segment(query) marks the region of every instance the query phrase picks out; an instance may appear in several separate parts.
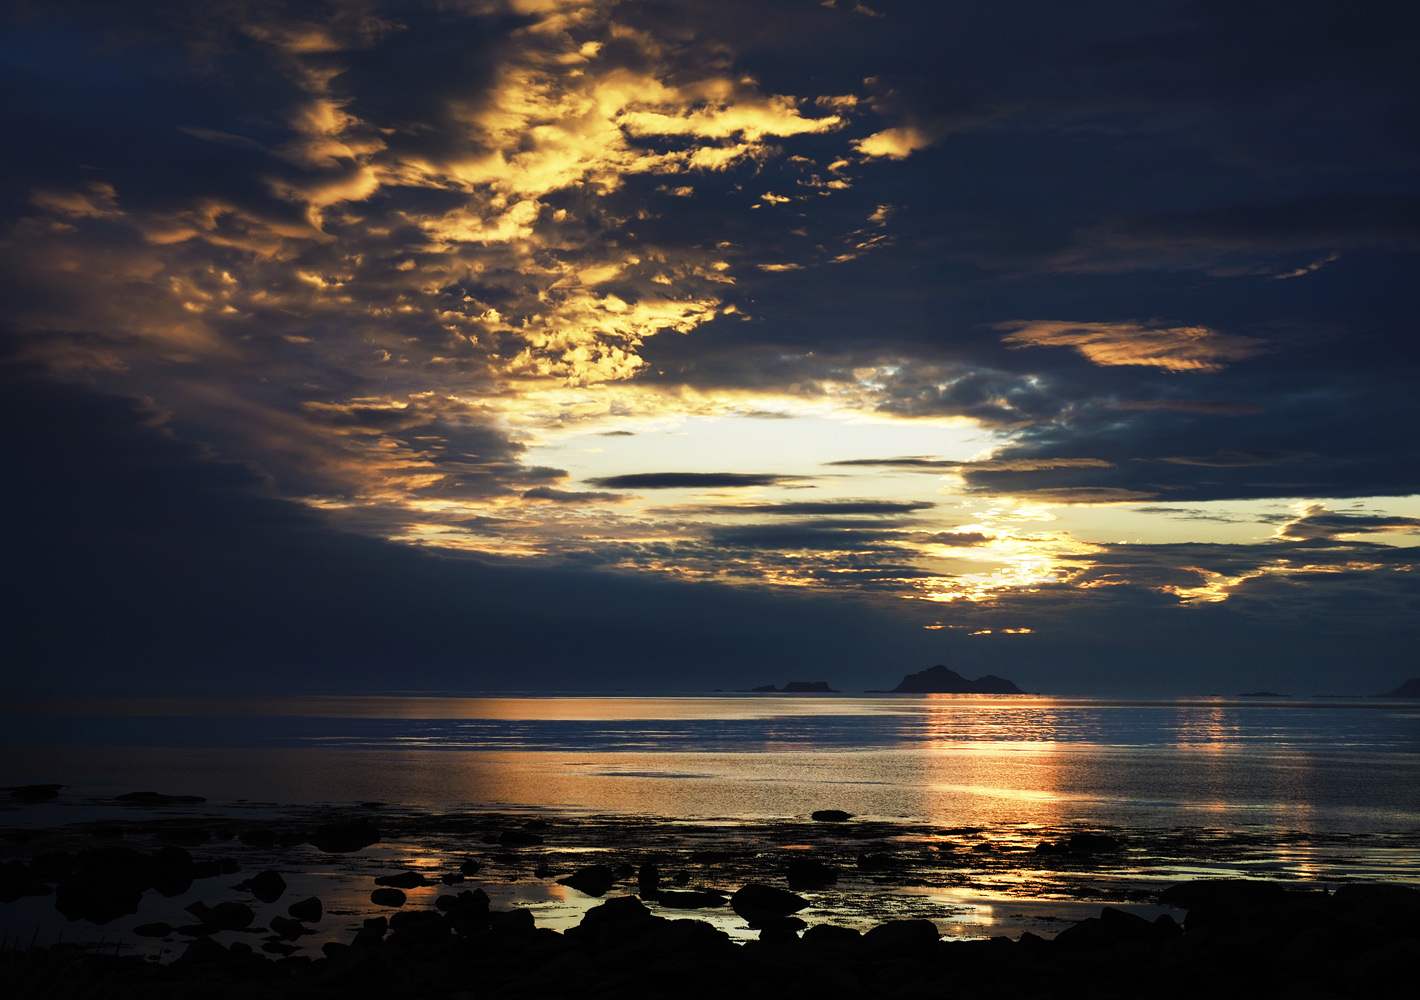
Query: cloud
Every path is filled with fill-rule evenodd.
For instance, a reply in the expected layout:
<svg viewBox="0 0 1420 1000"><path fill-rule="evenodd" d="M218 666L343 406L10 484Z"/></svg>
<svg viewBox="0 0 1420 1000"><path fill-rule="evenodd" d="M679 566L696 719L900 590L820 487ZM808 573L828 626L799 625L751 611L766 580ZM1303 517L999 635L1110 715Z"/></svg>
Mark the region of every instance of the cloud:
<svg viewBox="0 0 1420 1000"><path fill-rule="evenodd" d="M733 504L709 505L690 509L696 513L751 514L764 514L776 516L901 515L934 508L936 504L930 501L891 501L848 500L844 501L817 501L783 502L756 504Z"/></svg>
<svg viewBox="0 0 1420 1000"><path fill-rule="evenodd" d="M904 159L916 151L930 146L934 140L924 130L908 126L887 129L853 142L853 147L865 157L874 158Z"/></svg>
<svg viewBox="0 0 1420 1000"><path fill-rule="evenodd" d="M801 477L772 474L738 473L705 473L664 472L660 473L641 473L592 478L587 481L594 485L617 489L663 489L686 488L690 489L739 488L771 486L792 481Z"/></svg>
<svg viewBox="0 0 1420 1000"><path fill-rule="evenodd" d="M542 486L527 490L522 493L522 499L546 500L562 503L614 502L624 499L621 495L607 492L576 492L559 490L550 487Z"/></svg>
<svg viewBox="0 0 1420 1000"><path fill-rule="evenodd" d="M1237 449L1221 449L1211 455L1197 456L1175 456L1163 457L1157 460L1170 464L1215 468L1240 468L1263 467L1290 463L1316 457L1315 453L1301 452Z"/></svg>
<svg viewBox="0 0 1420 1000"><path fill-rule="evenodd" d="M826 463L831 466L842 466L889 467L907 471L938 472L942 471L993 472L1034 471L1064 468L1109 468L1114 464L1105 460L1090 458L1026 458L971 460L946 460L921 457L899 457L886 459L865 459L843 460Z"/></svg>
<svg viewBox="0 0 1420 1000"><path fill-rule="evenodd" d="M1249 358L1261 352L1265 342L1257 338L1226 334L1204 327L1149 327L1127 322L1101 323L1079 323L1037 320L996 324L997 329L1014 331L1002 338L1006 344L1019 348L1035 346L1071 346L1093 363L1103 366L1151 366L1174 372L1214 372L1222 370L1228 362Z"/></svg>
<svg viewBox="0 0 1420 1000"><path fill-rule="evenodd" d="M1353 514L1331 511L1321 504L1314 504L1306 507L1302 515L1282 526L1278 531L1278 538L1298 541L1329 540L1351 535L1400 533L1415 534L1420 533L1420 518L1388 515Z"/></svg>

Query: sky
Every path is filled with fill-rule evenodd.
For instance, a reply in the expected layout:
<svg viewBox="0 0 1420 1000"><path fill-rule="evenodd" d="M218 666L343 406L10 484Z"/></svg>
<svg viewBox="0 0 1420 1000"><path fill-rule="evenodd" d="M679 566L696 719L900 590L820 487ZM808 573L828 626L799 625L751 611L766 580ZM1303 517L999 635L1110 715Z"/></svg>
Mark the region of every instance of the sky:
<svg viewBox="0 0 1420 1000"><path fill-rule="evenodd" d="M1420 501L1414 277L1420 252L1420 11L1392 2L849 3L844 0L449 0L123 4L49 0L7 5L0 48L6 154L0 161L0 367L7 550L8 694L435 691L703 691L819 679L845 690L885 687L935 662L1059 695L1376 694L1420 673Z"/></svg>

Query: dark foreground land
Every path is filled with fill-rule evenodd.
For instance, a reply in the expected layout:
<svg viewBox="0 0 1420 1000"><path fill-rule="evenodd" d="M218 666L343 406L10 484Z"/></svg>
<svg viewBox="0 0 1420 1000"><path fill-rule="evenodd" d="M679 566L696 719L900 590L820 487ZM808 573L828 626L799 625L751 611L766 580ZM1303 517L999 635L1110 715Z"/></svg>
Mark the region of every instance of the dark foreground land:
<svg viewBox="0 0 1420 1000"><path fill-rule="evenodd" d="M708 922L655 916L633 895L614 897L587 912L580 924L562 933L536 926L529 910L491 911L481 893L468 891L441 899L439 909L403 911L370 920L349 945L326 945L326 956L270 958L240 942L225 947L199 936L170 964L59 947L6 952L0 962L0 993L9 998L56 997L144 1000L387 997L397 998L554 997L852 998L861 997L1105 998L1114 997L1385 997L1413 995L1420 952L1420 890L1394 885L1349 885L1332 892L1262 881L1218 880L1183 883L1166 890L1164 902L1188 909L1182 927L1166 915L1153 922L1108 906L1049 941L1035 936L945 943L930 920L885 922L864 934L827 924L801 929L783 910L794 906L785 890L745 887L735 894L753 922L762 923L761 940L736 944Z"/></svg>
<svg viewBox="0 0 1420 1000"><path fill-rule="evenodd" d="M0 945L0 998L7 1000L301 1000L565 997L618 998L1063 998L1363 998L1413 995L1420 975L1420 890L1407 884L1353 881L1365 844L1356 838L1218 832L951 828L858 821L829 809L805 819L728 825L617 817L543 819L475 813L432 815L369 806L360 812L286 811L275 817L205 814L191 801L143 793L148 817L103 819L46 830L0 830L0 903L41 907L89 943L35 947L28 934ZM1092 915L1047 937L1060 923L984 940L943 940L943 897L912 890L968 890L1011 885L1024 898L1069 898ZM1309 858L1299 881L1184 876L1280 853ZM549 926L507 890L525 886L575 904ZM1413 855L1413 838L1395 833L1368 847ZM319 873L325 899L309 895ZM1104 902L1160 914L1151 919Z"/></svg>

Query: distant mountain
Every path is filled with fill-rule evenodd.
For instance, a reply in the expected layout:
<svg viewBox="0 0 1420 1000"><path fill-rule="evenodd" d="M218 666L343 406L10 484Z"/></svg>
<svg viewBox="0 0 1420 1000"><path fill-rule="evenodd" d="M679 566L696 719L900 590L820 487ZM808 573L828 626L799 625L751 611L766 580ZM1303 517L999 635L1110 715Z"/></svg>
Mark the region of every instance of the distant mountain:
<svg viewBox="0 0 1420 1000"><path fill-rule="evenodd" d="M1381 697L1408 698L1420 698L1420 678L1411 678L1404 682L1395 689L1378 696Z"/></svg>
<svg viewBox="0 0 1420 1000"><path fill-rule="evenodd" d="M961 693L984 694L1025 694L1013 681L991 675L986 675L976 680L968 680L949 668L939 664L918 673L906 675L901 683L889 693Z"/></svg>
<svg viewBox="0 0 1420 1000"><path fill-rule="evenodd" d="M771 684L750 689L752 693L841 693L830 687L826 681L809 682L805 681L790 681L782 688L777 688Z"/></svg>

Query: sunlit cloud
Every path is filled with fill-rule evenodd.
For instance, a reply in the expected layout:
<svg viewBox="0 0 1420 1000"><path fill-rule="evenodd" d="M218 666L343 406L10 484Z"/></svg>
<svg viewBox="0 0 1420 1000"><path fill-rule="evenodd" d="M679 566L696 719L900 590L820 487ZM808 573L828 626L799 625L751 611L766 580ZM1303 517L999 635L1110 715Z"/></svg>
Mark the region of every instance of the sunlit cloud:
<svg viewBox="0 0 1420 1000"><path fill-rule="evenodd" d="M1103 366L1135 365L1156 367L1175 372L1213 372L1222 370L1227 363L1254 356L1263 350L1265 342L1257 338L1222 333L1205 327L1150 327L1132 323L1075 323L1063 321L1013 321L996 325L998 329L1011 330L1002 340L1012 347L1053 346L1071 347L1095 364Z"/></svg>

